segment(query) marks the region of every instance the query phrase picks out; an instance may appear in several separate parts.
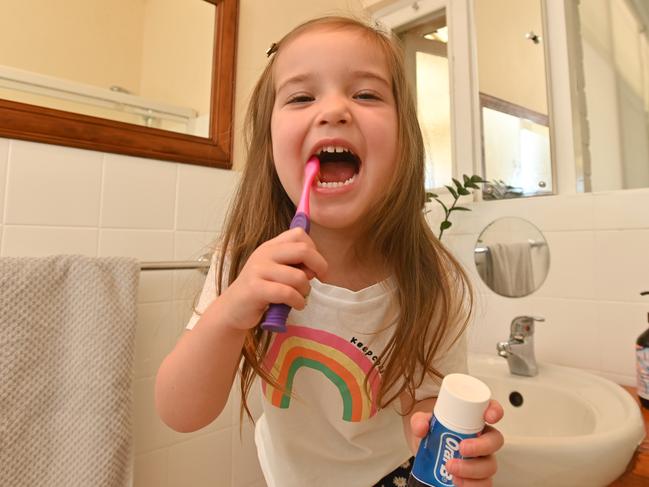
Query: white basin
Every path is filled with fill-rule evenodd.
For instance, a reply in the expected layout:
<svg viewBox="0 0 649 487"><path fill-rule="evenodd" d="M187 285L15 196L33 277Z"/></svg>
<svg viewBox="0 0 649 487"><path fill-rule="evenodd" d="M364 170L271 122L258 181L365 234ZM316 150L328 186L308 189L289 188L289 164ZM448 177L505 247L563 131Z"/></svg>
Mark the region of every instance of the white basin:
<svg viewBox="0 0 649 487"><path fill-rule="evenodd" d="M624 472L636 448L645 436L644 424L637 404L627 391L615 383L578 369L540 363L538 376L532 377L515 376L509 373L506 360L495 355L469 354L469 373L482 380L490 387L493 397L501 403L505 411L504 417L496 426L505 436L505 445L497 454L498 472L494 480L495 487L590 487L607 486ZM524 401L518 408L509 403L511 392L518 392Z"/></svg>

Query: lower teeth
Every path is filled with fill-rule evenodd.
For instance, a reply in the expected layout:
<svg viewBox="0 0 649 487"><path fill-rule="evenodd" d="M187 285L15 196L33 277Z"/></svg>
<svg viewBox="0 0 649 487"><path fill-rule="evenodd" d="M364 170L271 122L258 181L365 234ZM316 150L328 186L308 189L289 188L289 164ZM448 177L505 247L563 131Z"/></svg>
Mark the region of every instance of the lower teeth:
<svg viewBox="0 0 649 487"><path fill-rule="evenodd" d="M343 182L322 182L318 180L317 185L318 187L327 188L335 188L340 187L351 184L354 180L355 179L355 175Z"/></svg>

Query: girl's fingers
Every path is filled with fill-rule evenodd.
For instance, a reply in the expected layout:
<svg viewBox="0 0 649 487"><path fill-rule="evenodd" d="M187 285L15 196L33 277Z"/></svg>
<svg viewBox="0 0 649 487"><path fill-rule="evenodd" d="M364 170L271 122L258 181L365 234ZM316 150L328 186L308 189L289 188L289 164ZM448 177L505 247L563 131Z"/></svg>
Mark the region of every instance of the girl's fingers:
<svg viewBox="0 0 649 487"><path fill-rule="evenodd" d="M460 444L460 454L464 457L480 457L493 454L502 447L504 440L503 435L496 429L490 426L486 426L481 435L475 438L463 440Z"/></svg>
<svg viewBox="0 0 649 487"><path fill-rule="evenodd" d="M411 416L410 421L412 433L419 438L423 438L427 435L429 430L432 413L416 412Z"/></svg>
<svg viewBox="0 0 649 487"><path fill-rule="evenodd" d="M472 480L480 480L485 481L491 478L497 472L497 462L495 456L489 454L489 456L467 459L453 459L448 461L446 466L448 471L453 475L453 479Z"/></svg>
<svg viewBox="0 0 649 487"><path fill-rule="evenodd" d="M261 269L259 277L267 281L272 281L280 284L284 284L293 288L303 296L307 296L309 293L311 288L308 277L305 271L300 268L275 264L268 267Z"/></svg>
<svg viewBox="0 0 649 487"><path fill-rule="evenodd" d="M491 399L487 408L485 411L484 418L486 422L490 424L494 424L501 420L504 415L504 411L502 407L498 401Z"/></svg>
<svg viewBox="0 0 649 487"><path fill-rule="evenodd" d="M292 308L300 310L304 309L306 302L305 297L292 287L280 283L269 281L261 281L259 285L259 292L262 298L265 302L286 304Z"/></svg>
<svg viewBox="0 0 649 487"><path fill-rule="evenodd" d="M323 276L327 268L327 262L317 250L308 236L300 229L296 229L297 237L300 237L300 231L303 238L282 242L277 242L278 238L273 241L273 245L267 245L263 252L273 261L281 264L297 266L302 265L310 270L314 275Z"/></svg>

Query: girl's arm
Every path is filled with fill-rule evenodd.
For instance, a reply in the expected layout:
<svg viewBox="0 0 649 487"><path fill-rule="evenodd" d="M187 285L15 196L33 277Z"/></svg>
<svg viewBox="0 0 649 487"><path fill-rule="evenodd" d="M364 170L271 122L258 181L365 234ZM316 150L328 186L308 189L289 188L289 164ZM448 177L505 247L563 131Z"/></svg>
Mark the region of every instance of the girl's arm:
<svg viewBox="0 0 649 487"><path fill-rule="evenodd" d="M247 331L256 326L270 303L284 303L298 310L305 308L305 297L310 291L309 280L316 275L322 276L328 265L308 235L300 227L283 233L259 246L250 256L238 276L206 309L193 329L185 333L160 366L156 380L155 393L156 408L161 419L169 426L177 431L186 432L194 431L207 425L221 413L227 401L238 366Z"/></svg>
<svg viewBox="0 0 649 487"><path fill-rule="evenodd" d="M155 405L160 418L171 428L180 432L189 432L197 430L209 424L221 413L227 402L239 362L246 331L227 326L221 323L224 315L220 309L223 304L221 299L216 299L205 311L193 329L184 332L174 349L165 359L159 369L155 389Z"/></svg>

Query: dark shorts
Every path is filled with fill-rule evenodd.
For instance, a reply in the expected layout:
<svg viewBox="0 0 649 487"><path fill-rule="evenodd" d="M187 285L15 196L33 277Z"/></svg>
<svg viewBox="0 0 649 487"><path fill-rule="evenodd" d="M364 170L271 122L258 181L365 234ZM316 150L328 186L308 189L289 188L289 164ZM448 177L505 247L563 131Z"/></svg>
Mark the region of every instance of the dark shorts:
<svg viewBox="0 0 649 487"><path fill-rule="evenodd" d="M411 458L397 468L375 484L373 487L406 487L413 461L414 461L414 457Z"/></svg>

